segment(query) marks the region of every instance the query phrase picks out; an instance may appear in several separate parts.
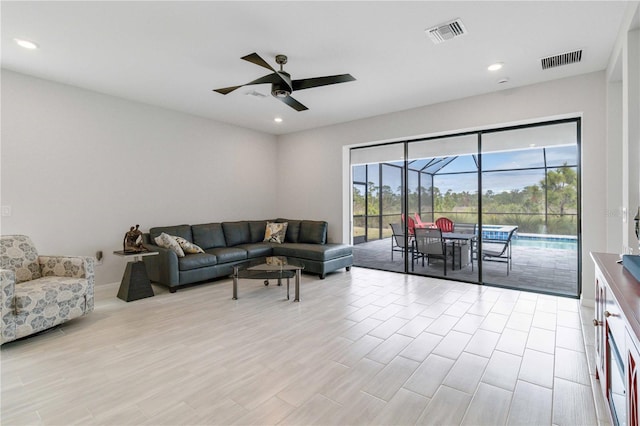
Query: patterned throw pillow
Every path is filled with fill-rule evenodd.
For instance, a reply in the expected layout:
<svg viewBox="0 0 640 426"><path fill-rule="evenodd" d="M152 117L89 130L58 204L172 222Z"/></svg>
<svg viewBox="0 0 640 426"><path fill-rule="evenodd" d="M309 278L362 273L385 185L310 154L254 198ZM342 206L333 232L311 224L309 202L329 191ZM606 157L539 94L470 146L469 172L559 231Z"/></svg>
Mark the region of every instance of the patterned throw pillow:
<svg viewBox="0 0 640 426"><path fill-rule="evenodd" d="M182 237L174 236L174 238L180 246L186 255L187 254L191 254L204 253L204 250L200 247L199 246L194 244L183 238Z"/></svg>
<svg viewBox="0 0 640 426"><path fill-rule="evenodd" d="M280 244L284 242L288 223L284 222L280 223L268 222L266 226L264 242L271 242Z"/></svg>
<svg viewBox="0 0 640 426"><path fill-rule="evenodd" d="M270 256L265 258L265 261L267 265L276 266L283 266L288 264L287 259L286 257L276 256Z"/></svg>
<svg viewBox="0 0 640 426"><path fill-rule="evenodd" d="M155 238L156 245L165 248L169 249L175 252L178 257L184 257L185 255L183 250L175 239L175 238L165 233L161 233L161 235Z"/></svg>

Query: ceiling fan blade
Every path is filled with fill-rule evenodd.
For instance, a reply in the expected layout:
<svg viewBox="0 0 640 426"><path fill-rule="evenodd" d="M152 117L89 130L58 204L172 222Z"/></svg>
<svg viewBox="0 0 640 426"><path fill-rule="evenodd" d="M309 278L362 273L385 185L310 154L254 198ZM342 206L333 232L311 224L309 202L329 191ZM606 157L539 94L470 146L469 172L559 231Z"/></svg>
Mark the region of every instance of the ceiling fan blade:
<svg viewBox="0 0 640 426"><path fill-rule="evenodd" d="M263 67L268 69L274 72L276 72L276 70L271 67L267 62L256 53L255 52L240 58L242 59Z"/></svg>
<svg viewBox="0 0 640 426"><path fill-rule="evenodd" d="M308 108L290 96L286 96L288 97L278 97L276 98L280 100L297 111L303 111L308 109Z"/></svg>
<svg viewBox="0 0 640 426"><path fill-rule="evenodd" d="M322 86L353 81L357 80L349 74L342 74L340 75L328 76L322 77L294 80L292 82L292 87L293 91L300 90Z"/></svg>
<svg viewBox="0 0 640 426"><path fill-rule="evenodd" d="M281 81L281 77L276 73L272 73L274 74L269 74L252 81L243 85L229 87L218 89L213 90L224 95L225 95L239 88L244 86L260 84L267 83L275 83Z"/></svg>
<svg viewBox="0 0 640 426"><path fill-rule="evenodd" d="M235 86L218 89L217 89L212 90L221 94L225 95L241 87L242 87L242 85L240 86Z"/></svg>

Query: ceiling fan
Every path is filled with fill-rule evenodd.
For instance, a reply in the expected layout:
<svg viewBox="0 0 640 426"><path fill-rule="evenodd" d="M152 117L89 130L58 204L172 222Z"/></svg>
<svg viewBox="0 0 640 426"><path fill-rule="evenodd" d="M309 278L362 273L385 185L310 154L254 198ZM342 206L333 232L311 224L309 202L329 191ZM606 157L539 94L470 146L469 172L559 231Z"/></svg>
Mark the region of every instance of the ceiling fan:
<svg viewBox="0 0 640 426"><path fill-rule="evenodd" d="M298 111L303 111L308 109L308 108L290 96L292 92L305 89L334 84L347 82L357 80L349 74L345 74L296 80L292 80L290 74L283 70L283 65L287 63L287 56L279 54L275 56L276 63L280 65L280 70L276 71L262 58L255 52L240 58L273 71L272 73L259 78L243 85L227 87L213 90L216 92L225 95L243 86L267 83L271 83L271 94L292 108Z"/></svg>

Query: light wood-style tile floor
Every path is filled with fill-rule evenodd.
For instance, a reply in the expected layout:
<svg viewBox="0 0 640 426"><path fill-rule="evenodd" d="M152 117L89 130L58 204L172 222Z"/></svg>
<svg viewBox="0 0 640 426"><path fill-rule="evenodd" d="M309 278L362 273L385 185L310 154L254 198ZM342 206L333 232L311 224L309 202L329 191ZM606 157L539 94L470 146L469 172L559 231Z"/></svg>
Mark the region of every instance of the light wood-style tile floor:
<svg viewBox="0 0 640 426"><path fill-rule="evenodd" d="M589 425L608 422L601 397L591 391L596 384L593 367L593 330L586 325L593 317L593 310L580 308L577 300L371 270L355 268L328 275L325 280L303 274L300 303L285 300L286 289L254 280L240 281L238 301L231 300L231 280L188 288L173 294L158 286L155 297L127 303L116 298L118 283L97 287L95 312L40 335L1 346L1 425L195 425L224 424L345 425L352 424Z"/></svg>

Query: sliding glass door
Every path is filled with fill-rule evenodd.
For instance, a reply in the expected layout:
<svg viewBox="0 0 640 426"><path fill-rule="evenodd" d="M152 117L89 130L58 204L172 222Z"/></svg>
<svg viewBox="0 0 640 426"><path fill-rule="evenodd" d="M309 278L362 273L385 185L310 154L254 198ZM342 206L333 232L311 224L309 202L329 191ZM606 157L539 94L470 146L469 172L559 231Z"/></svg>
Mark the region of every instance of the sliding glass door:
<svg viewBox="0 0 640 426"><path fill-rule="evenodd" d="M409 205L408 215L413 219L412 242L409 271L414 274L448 278L477 283L479 279L476 256L477 236L475 232L478 221L478 135L472 134L412 142L407 143L407 170L408 176L407 197L417 199ZM441 223L451 223L450 229Z"/></svg>
<svg viewBox="0 0 640 426"><path fill-rule="evenodd" d="M578 209L579 189L578 122L572 122L495 131L482 134L482 222L483 226L482 261L483 282L503 286L523 288L564 295L578 296L579 213Z"/></svg>
<svg viewBox="0 0 640 426"><path fill-rule="evenodd" d="M398 231L395 236L391 224L401 223L404 211L405 200L404 169L404 143L397 143L351 150L352 198L352 231L354 246L354 265L359 266L401 272L405 272L405 251L406 243L404 235Z"/></svg>
<svg viewBox="0 0 640 426"><path fill-rule="evenodd" d="M551 122L473 132L351 150L354 265L463 281L516 288L576 297L580 292L580 142L580 119L569 119Z"/></svg>

